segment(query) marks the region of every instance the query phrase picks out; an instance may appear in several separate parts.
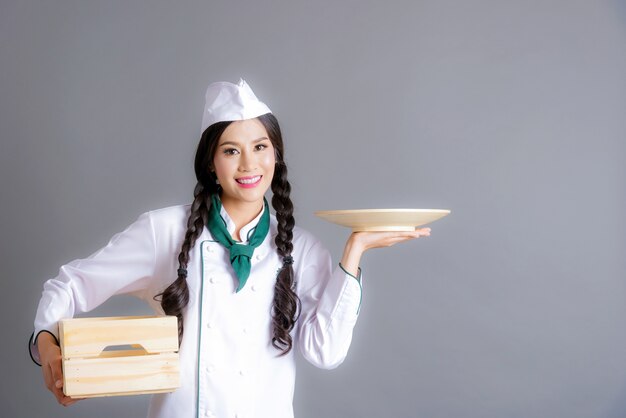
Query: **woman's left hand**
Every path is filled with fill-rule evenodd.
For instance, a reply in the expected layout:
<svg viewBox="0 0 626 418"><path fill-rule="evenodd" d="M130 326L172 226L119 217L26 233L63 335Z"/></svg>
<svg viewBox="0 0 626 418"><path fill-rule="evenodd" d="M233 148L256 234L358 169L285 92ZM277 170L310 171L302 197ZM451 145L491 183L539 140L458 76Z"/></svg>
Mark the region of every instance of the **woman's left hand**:
<svg viewBox="0 0 626 418"><path fill-rule="evenodd" d="M355 276L358 274L358 268L362 254L369 249L393 246L398 243L422 237L426 237L430 236L431 228L422 228L412 231L366 232L355 232L351 234L346 244L343 257L341 263L344 269Z"/></svg>
<svg viewBox="0 0 626 418"><path fill-rule="evenodd" d="M362 249L362 252L375 248L388 247L398 243L425 236L430 236L431 228L422 228L414 231L409 231L373 232L356 232L352 234L348 241L348 242L353 241L353 246L355 243L357 247Z"/></svg>

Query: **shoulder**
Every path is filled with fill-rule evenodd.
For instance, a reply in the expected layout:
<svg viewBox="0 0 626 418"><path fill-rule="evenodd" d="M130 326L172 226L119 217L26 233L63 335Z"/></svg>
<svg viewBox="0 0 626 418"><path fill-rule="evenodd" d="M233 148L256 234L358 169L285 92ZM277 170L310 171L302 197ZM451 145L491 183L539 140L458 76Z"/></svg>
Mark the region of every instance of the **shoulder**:
<svg viewBox="0 0 626 418"><path fill-rule="evenodd" d="M144 213L140 216L147 216L153 220L157 221L162 220L166 221L173 219L185 218L189 215L190 207L190 203L185 205L178 205L152 210Z"/></svg>
<svg viewBox="0 0 626 418"><path fill-rule="evenodd" d="M294 247L310 248L316 246L323 246L320 240L307 230L294 225L293 234L293 241Z"/></svg>
<svg viewBox="0 0 626 418"><path fill-rule="evenodd" d="M148 219L155 231L171 230L172 229L177 230L185 227L190 211L190 204L178 205L153 210L144 213L140 215L139 219Z"/></svg>
<svg viewBox="0 0 626 418"><path fill-rule="evenodd" d="M295 225L292 231L293 235L292 242L294 249L294 253L305 254L314 249L322 251L327 251L320 240L307 230ZM271 232L274 237L277 233L277 222L275 215L271 214Z"/></svg>

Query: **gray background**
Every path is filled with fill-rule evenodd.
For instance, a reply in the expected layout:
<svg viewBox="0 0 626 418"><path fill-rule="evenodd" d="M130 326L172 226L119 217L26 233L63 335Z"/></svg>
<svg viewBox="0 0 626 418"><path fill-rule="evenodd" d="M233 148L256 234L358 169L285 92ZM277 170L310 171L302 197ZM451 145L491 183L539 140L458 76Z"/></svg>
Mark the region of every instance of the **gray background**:
<svg viewBox="0 0 626 418"><path fill-rule="evenodd" d="M209 81L246 79L276 113L284 129L298 225L314 231L339 258L348 231L314 218L317 209L402 207L449 208L453 214L432 225L432 237L366 254L363 306L350 354L342 367L328 373L300 361L295 402L297 417L626 417L626 225L626 4L619 0L413 1L263 1L2 1L0 8L0 130L2 312L3 321L1 415L5 417L144 417L148 397L88 400L64 410L44 388L38 367L31 364L25 347L44 279L54 276L61 264L96 250L144 211L189 201L194 184L192 161L199 134L204 91ZM128 296L110 301L93 314L136 314L146 309Z"/></svg>

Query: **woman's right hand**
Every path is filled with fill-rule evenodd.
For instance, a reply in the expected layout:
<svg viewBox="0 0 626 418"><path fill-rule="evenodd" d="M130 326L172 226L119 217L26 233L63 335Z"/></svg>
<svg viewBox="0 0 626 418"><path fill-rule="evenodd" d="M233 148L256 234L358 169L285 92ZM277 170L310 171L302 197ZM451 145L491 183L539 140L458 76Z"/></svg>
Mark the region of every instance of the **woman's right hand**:
<svg viewBox="0 0 626 418"><path fill-rule="evenodd" d="M67 396L63 392L63 377L61 357L61 351L54 338L51 334L44 332L37 337L37 343L44 380L46 386L54 395L59 403L65 406L69 406L77 402L80 399L73 399Z"/></svg>

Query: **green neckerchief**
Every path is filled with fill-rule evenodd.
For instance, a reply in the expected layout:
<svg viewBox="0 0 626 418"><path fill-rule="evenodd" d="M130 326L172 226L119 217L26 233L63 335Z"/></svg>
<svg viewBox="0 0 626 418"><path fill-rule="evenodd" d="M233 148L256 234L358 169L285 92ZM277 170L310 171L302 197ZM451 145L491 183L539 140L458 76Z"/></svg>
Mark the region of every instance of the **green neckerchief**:
<svg viewBox="0 0 626 418"><path fill-rule="evenodd" d="M249 241L248 245L244 245L236 242L231 236L226 228L225 223L221 216L220 211L222 206L219 198L216 193L211 196L211 205L209 210L207 227L213 236L215 240L224 246L230 253L230 260L239 281L239 285L236 291L239 292L244 286L249 276L251 268L251 264L250 260L253 254L255 248L259 246L264 240L269 230L270 218L268 204L264 198L264 211Z"/></svg>

